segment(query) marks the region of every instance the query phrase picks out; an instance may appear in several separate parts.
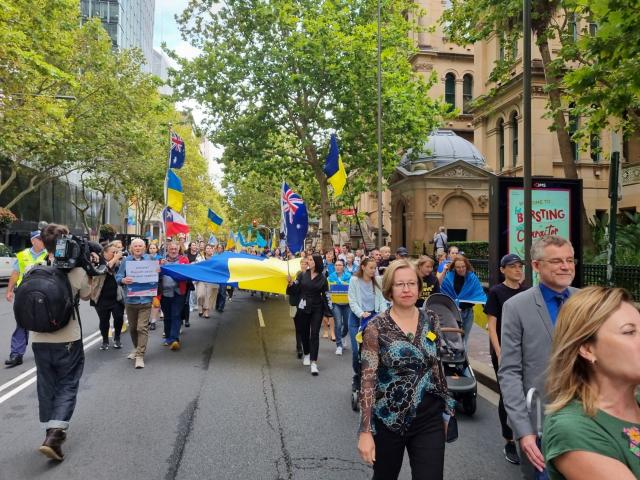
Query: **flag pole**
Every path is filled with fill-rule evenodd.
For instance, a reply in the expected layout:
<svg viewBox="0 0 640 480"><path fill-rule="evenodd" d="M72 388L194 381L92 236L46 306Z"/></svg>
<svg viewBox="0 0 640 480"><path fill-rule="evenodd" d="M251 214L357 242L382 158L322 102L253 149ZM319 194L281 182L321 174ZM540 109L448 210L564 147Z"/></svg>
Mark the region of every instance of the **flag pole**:
<svg viewBox="0 0 640 480"><path fill-rule="evenodd" d="M171 163L171 150L172 144L171 140L172 128L172 123L168 123L169 131L169 145L167 163L167 169L164 182L164 197L165 207L169 206L168 205L168 174L170 169Z"/></svg>

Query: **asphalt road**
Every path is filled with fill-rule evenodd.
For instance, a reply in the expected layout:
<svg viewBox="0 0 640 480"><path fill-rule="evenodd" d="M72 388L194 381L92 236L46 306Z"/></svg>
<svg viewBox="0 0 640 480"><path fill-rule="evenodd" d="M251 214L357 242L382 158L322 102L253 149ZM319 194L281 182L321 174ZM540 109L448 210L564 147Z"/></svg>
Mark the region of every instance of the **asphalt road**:
<svg viewBox="0 0 640 480"><path fill-rule="evenodd" d="M295 356L292 324L288 316L288 305L280 296L263 302L240 291L222 314L216 313L208 320L192 314L192 328L184 329L182 350L174 353L161 345L160 329L152 332L144 369L137 371L126 357L131 343L125 334L123 350L98 351L97 316L87 303L81 307L87 356L78 402L64 449L67 458L60 465L48 460L36 451L45 436L39 426L34 378L32 353L29 348L24 365L11 369L0 369L0 443L0 479L122 479L291 479L354 480L371 478L371 469L360 461L356 449L357 414L350 409L350 351L342 357L335 356L333 343L321 339L318 377L312 377ZM459 416L460 439L446 448L445 479L518 479L518 469L504 461L494 394L483 389L474 417ZM6 357L14 321L10 306L3 298L0 302L0 350ZM410 479L407 459L400 478ZM259 325L258 308L262 313L265 327Z"/></svg>

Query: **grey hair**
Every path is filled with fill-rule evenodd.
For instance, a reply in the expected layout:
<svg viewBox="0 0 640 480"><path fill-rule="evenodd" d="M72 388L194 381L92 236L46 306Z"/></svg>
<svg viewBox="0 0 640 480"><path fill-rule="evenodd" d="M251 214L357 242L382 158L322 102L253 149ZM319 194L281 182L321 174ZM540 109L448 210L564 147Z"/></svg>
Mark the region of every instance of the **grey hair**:
<svg viewBox="0 0 640 480"><path fill-rule="evenodd" d="M567 244L573 248L569 240L559 236L555 235L549 235L536 239L533 243L530 251L531 259L534 260L539 260L543 258L544 254L544 249L548 246L554 246L561 247Z"/></svg>
<svg viewBox="0 0 640 480"><path fill-rule="evenodd" d="M138 237L139 238L136 238L132 239L130 245L133 245L135 243L141 243L146 246L146 244L143 239Z"/></svg>

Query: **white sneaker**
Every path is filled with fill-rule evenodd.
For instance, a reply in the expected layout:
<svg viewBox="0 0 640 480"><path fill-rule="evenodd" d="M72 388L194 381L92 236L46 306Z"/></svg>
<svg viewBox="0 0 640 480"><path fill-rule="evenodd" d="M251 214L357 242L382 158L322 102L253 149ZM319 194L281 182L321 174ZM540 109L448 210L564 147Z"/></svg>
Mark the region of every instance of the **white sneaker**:
<svg viewBox="0 0 640 480"><path fill-rule="evenodd" d="M308 366L311 364L310 357L310 355L304 355L303 360L303 365Z"/></svg>
<svg viewBox="0 0 640 480"><path fill-rule="evenodd" d="M336 355L340 355L340 357L343 353L343 347L339 346L336 349L335 353Z"/></svg>
<svg viewBox="0 0 640 480"><path fill-rule="evenodd" d="M319 374L319 370L316 363L315 362L311 364L310 369L311 373L313 376L317 376Z"/></svg>

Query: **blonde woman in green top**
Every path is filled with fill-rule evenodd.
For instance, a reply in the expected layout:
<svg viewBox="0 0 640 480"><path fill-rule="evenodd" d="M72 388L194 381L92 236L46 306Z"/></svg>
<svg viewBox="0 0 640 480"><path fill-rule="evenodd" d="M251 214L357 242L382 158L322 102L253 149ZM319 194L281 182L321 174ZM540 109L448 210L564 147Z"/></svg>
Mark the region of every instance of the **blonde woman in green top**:
<svg viewBox="0 0 640 480"><path fill-rule="evenodd" d="M585 480L594 479L632 480L640 477L640 407L635 393L640 381L640 315L627 291L618 288L588 287L572 295L561 308L554 333L547 385L547 405L542 444L549 479Z"/></svg>

